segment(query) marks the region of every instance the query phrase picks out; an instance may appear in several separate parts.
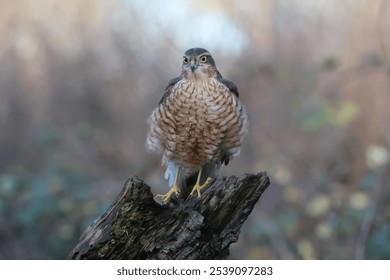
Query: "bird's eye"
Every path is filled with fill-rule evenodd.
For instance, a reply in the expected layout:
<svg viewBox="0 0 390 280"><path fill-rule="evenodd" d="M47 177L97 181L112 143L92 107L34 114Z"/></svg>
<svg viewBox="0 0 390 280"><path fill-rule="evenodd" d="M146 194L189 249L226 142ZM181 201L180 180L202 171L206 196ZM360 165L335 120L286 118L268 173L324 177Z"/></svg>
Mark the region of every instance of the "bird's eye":
<svg viewBox="0 0 390 280"><path fill-rule="evenodd" d="M202 56L200 59L200 61L204 63L205 62L207 61L207 57L206 56Z"/></svg>
<svg viewBox="0 0 390 280"><path fill-rule="evenodd" d="M189 60L187 59L189 58L185 57L183 59L183 64L187 64Z"/></svg>

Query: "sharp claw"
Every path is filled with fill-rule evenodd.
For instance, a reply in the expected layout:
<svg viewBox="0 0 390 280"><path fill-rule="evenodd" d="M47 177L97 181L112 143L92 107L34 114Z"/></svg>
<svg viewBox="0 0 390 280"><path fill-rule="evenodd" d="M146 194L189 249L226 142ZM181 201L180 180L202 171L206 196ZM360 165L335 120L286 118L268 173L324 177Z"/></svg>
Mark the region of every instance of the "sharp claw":
<svg viewBox="0 0 390 280"><path fill-rule="evenodd" d="M170 201L173 195L174 195L178 198L181 192L181 191L175 184L165 195L161 194L156 194L155 197L160 197L162 199L162 203L165 204L169 204Z"/></svg>
<svg viewBox="0 0 390 280"><path fill-rule="evenodd" d="M209 184L212 180L209 176L206 181L201 185L197 182L193 188L189 196L195 195L194 194L196 190L198 198L199 200L201 197L201 190Z"/></svg>

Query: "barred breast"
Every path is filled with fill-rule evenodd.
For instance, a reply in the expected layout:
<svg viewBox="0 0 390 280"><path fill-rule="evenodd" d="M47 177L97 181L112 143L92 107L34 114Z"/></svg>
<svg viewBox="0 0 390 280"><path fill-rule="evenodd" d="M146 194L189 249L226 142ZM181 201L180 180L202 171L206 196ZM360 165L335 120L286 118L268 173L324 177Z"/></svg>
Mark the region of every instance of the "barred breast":
<svg viewBox="0 0 390 280"><path fill-rule="evenodd" d="M192 170L197 170L205 164L212 164L220 162L224 158L230 158L239 155L242 140L248 126L246 110L237 97L231 93L227 87L214 78L196 82L184 79L178 82L172 89L170 94L152 113L149 122L150 128L147 139L147 146L150 151L162 153L164 163L173 162Z"/></svg>

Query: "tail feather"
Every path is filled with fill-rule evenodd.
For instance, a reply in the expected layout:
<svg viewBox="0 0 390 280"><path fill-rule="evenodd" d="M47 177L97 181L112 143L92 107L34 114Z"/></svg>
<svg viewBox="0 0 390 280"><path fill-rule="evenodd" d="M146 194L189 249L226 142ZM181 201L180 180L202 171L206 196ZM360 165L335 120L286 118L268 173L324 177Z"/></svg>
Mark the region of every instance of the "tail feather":
<svg viewBox="0 0 390 280"><path fill-rule="evenodd" d="M216 179L220 174L222 167L221 163L217 163L219 164L207 164L202 167L202 172L200 180L200 184L202 185L209 177L213 179Z"/></svg>
<svg viewBox="0 0 390 280"><path fill-rule="evenodd" d="M183 167L181 167L179 174L178 183L178 187L181 189L184 196L188 195L194 185L195 185L199 171L195 171L189 170ZM215 180L219 175L222 168L221 162L217 164L207 164L202 167L202 172L200 180L200 184L202 184L210 177ZM171 188L175 182L175 178L179 165L173 162L169 162L166 169L164 177L168 182L169 189Z"/></svg>
<svg viewBox="0 0 390 280"><path fill-rule="evenodd" d="M165 179L168 180L168 185L170 189L173 186L176 174L177 166L177 165L171 162L169 162L166 169L164 176Z"/></svg>

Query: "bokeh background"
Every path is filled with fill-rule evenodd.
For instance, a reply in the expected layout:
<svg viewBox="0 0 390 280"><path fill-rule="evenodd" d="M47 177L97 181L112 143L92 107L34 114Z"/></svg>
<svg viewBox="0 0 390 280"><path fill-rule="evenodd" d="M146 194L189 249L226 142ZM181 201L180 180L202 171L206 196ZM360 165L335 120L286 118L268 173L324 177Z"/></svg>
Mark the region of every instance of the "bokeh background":
<svg viewBox="0 0 390 280"><path fill-rule="evenodd" d="M83 0L53 1L0 0L0 259L65 259L82 233L105 210L120 192L127 178L137 175L154 187L153 192L163 192L167 190L159 157L147 154L144 144L147 130L146 119L159 100L168 81L179 74L183 51L195 46L207 48L212 54L222 75L237 84L242 102L246 105L250 120L250 132L244 143L241 155L224 169L223 175L237 175L267 171L272 183L244 225L238 242L231 246L231 259L390 259L390 1L382 0L273 0L167 1Z"/></svg>

